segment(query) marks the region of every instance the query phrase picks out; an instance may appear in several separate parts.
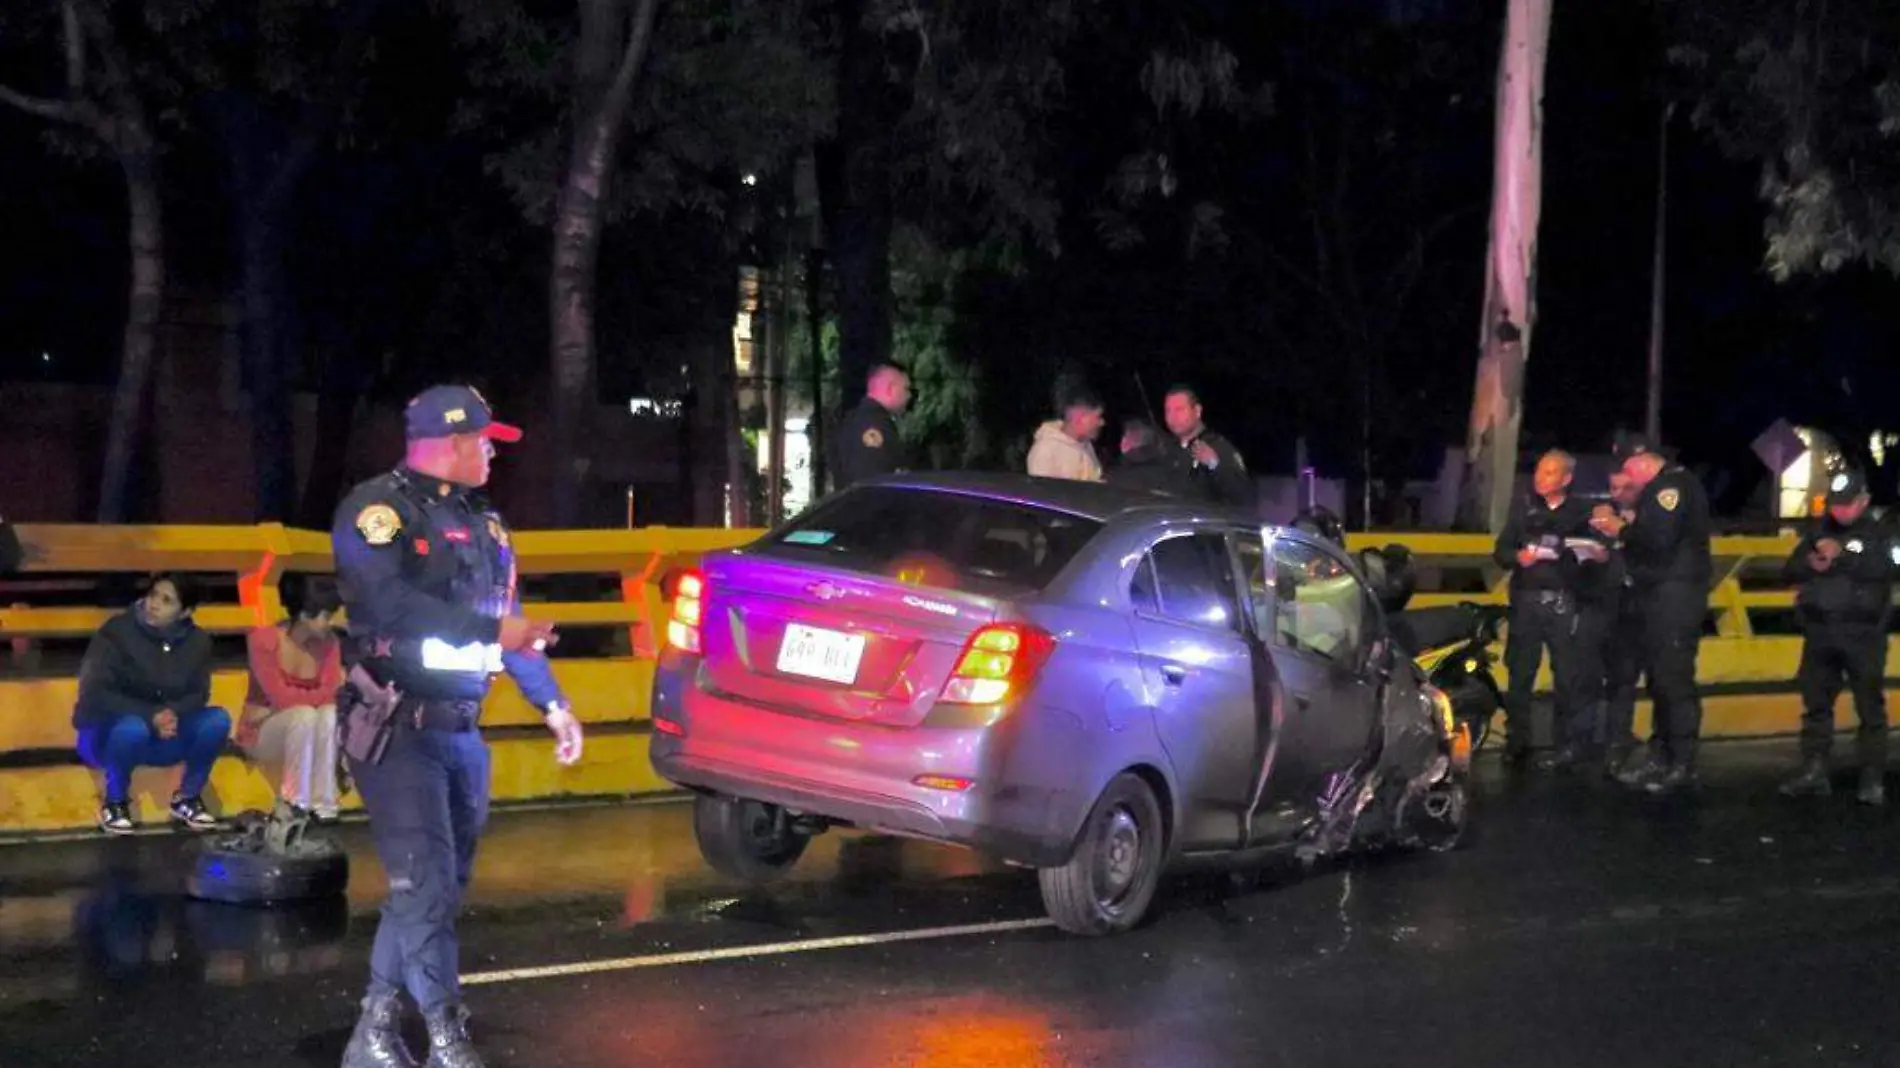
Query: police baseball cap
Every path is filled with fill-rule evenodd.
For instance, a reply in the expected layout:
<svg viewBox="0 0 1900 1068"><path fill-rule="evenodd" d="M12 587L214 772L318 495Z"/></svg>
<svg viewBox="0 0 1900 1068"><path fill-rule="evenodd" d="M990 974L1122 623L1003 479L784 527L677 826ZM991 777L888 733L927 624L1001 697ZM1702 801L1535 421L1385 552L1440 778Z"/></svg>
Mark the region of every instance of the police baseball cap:
<svg viewBox="0 0 1900 1068"><path fill-rule="evenodd" d="M1850 504L1856 501L1867 492L1865 479L1858 471L1840 471L1832 475L1827 486L1826 503L1830 506Z"/></svg>
<svg viewBox="0 0 1900 1068"><path fill-rule="evenodd" d="M1648 453L1661 453L1656 445L1647 435L1640 433L1625 433L1619 435L1613 447L1613 454L1618 461L1626 461L1632 457Z"/></svg>
<svg viewBox="0 0 1900 1068"><path fill-rule="evenodd" d="M490 406L478 391L471 387L458 385L443 385L429 388L409 401L405 414L406 437L411 440L439 438L460 434L475 434L504 443L519 442L523 436L521 428L495 420Z"/></svg>

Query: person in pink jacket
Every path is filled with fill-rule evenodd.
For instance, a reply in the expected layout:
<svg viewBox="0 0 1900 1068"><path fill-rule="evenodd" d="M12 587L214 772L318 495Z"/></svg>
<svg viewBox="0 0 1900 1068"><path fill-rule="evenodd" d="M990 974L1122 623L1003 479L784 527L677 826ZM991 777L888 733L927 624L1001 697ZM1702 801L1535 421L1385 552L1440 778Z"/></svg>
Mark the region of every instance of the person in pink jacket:
<svg viewBox="0 0 1900 1068"><path fill-rule="evenodd" d="M247 639L251 688L235 739L251 758L277 774L281 802L327 823L338 815L336 694L343 681L340 640L336 630L341 601L333 582L312 580L293 594L289 621L252 630Z"/></svg>

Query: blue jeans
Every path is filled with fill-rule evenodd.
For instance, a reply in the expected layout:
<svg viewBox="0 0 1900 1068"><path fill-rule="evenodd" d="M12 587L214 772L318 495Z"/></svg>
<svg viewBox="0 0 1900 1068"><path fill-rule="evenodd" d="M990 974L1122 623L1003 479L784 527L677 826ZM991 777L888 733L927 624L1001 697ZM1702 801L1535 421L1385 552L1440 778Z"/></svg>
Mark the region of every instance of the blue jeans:
<svg viewBox="0 0 1900 1068"><path fill-rule="evenodd" d="M389 889L372 949L370 995L382 998L405 988L425 1013L460 1000L458 946L455 923L489 807L490 755L478 731L454 732L415 728L399 722L379 765L350 761L351 772L366 809L375 846L386 871Z"/></svg>
<svg viewBox="0 0 1900 1068"><path fill-rule="evenodd" d="M202 795L217 757L221 754L231 733L232 720L222 708L206 707L178 717L177 733L170 739L159 739L148 719L135 715L124 715L111 722L79 730L77 750L84 763L105 773L107 803L129 803L132 774L136 767L166 767L183 764L184 773L177 793L188 798Z"/></svg>

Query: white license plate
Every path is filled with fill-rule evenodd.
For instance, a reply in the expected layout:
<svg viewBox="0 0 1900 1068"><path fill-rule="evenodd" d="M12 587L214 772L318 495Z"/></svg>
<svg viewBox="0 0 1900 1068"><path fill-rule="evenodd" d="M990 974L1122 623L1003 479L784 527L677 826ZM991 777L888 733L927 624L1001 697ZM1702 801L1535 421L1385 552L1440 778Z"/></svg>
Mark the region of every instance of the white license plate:
<svg viewBox="0 0 1900 1068"><path fill-rule="evenodd" d="M865 646L865 637L792 624L787 627L779 652L776 669L782 673L818 679L841 684L850 684L856 681Z"/></svg>

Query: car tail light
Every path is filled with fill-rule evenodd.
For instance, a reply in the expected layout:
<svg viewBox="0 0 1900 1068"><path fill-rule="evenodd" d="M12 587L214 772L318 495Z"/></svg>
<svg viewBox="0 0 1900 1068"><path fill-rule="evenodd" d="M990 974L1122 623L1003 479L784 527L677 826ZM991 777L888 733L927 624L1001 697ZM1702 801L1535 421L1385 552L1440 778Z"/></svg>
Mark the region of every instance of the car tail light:
<svg viewBox="0 0 1900 1068"><path fill-rule="evenodd" d="M998 624L983 627L968 640L953 674L944 687L941 700L950 704L988 705L1002 702L1025 692L1055 646L1055 637L1038 628L1022 624Z"/></svg>
<svg viewBox="0 0 1900 1068"><path fill-rule="evenodd" d="M701 626L707 582L698 571L689 571L680 577L677 583L671 619L667 628L668 643L675 648L688 653L701 653Z"/></svg>

